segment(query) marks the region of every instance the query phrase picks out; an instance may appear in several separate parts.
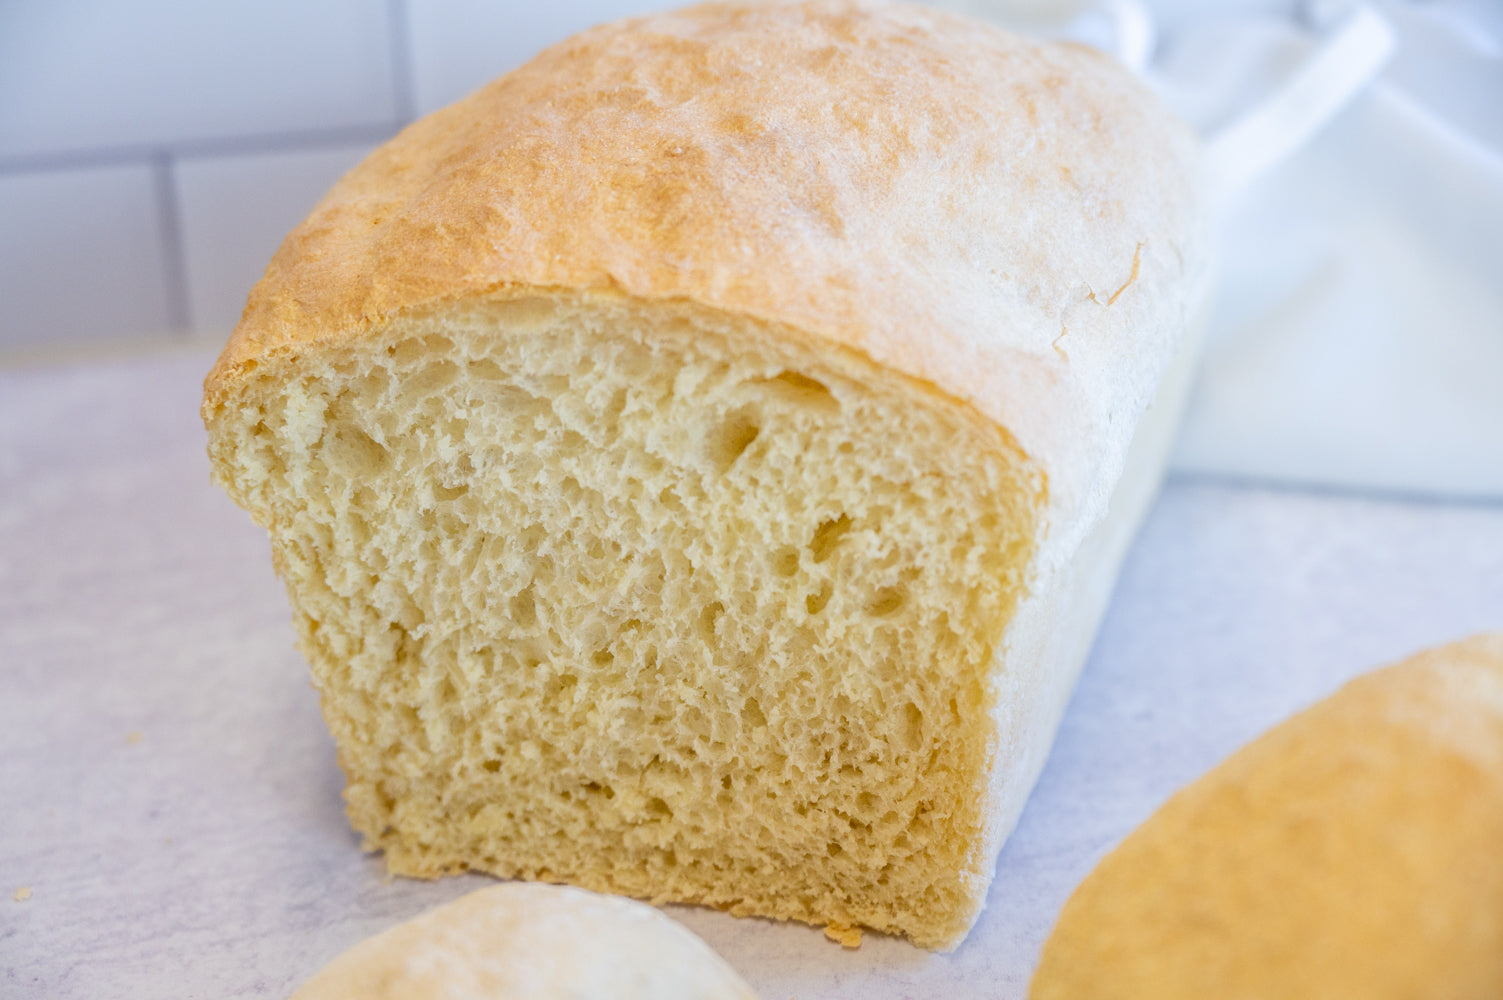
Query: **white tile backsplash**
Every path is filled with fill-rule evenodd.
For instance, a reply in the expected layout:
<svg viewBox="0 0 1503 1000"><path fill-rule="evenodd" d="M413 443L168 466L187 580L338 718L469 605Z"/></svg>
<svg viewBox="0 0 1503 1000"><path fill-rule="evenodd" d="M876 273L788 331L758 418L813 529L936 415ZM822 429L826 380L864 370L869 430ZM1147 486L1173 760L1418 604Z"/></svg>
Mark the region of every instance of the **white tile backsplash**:
<svg viewBox="0 0 1503 1000"><path fill-rule="evenodd" d="M179 214L185 258L190 327L196 335L215 340L227 334L239 317L250 287L258 280L282 239L309 211L335 181L368 154L372 146L360 145L287 153L185 159L176 166Z"/></svg>
<svg viewBox="0 0 1503 1000"><path fill-rule="evenodd" d="M541 49L593 24L677 6L686 0L0 0L0 354L148 334L218 338L237 318L247 292L280 240L343 169L413 116L446 105L520 64ZM930 0L945 6L982 10L1079 7L1086 0ZM1147 0L1169 41L1178 23L1204 7L1203 0ZM1228 11L1291 11L1299 0L1224 0Z"/></svg>
<svg viewBox="0 0 1503 1000"><path fill-rule="evenodd" d="M226 335L279 242L343 172L410 118L454 101L558 41L593 24L677 6L679 0L343 0L0 0L0 359L9 354L147 336L217 340Z"/></svg>
<svg viewBox="0 0 1503 1000"><path fill-rule="evenodd" d="M157 197L157 179L150 164L0 176L0 348L27 350L163 335L173 327L174 291Z"/></svg>
<svg viewBox="0 0 1503 1000"><path fill-rule="evenodd" d="M131 148L244 136L391 124L396 113L389 4L367 0L216 0L206 3L161 1L129 3L113 0L5 0L0 3L0 160L120 147Z"/></svg>
<svg viewBox="0 0 1503 1000"><path fill-rule="evenodd" d="M455 101L503 73L523 63L545 47L598 23L685 5L671 0L546 0L542 2L496 2L492 0L411 0L407 13L411 43L413 84L417 114L424 114Z"/></svg>

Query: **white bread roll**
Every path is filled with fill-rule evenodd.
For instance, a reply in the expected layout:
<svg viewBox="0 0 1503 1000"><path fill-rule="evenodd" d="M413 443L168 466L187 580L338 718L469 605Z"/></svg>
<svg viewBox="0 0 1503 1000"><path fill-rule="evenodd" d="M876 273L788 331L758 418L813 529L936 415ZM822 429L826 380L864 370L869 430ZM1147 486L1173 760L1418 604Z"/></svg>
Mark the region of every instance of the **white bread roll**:
<svg viewBox="0 0 1503 1000"><path fill-rule="evenodd" d="M1437 648L1353 681L1334 695L1276 727L1177 794L1105 859L1071 896L1046 947L1031 989L1033 999L1172 1000L1207 997L1330 1000L1479 1000L1503 996L1503 632Z"/></svg>
<svg viewBox="0 0 1503 1000"><path fill-rule="evenodd" d="M1042 44L918 6L825 0L709 6L592 29L405 131L343 179L277 252L204 390L215 479L267 529L346 776L350 820L395 872L428 877L469 869L813 923L852 943L863 925L942 949L957 945L983 906L998 850L1040 769L1132 532L1157 484L1184 380L1206 272L1193 139L1110 59L1081 47Z"/></svg>
<svg viewBox="0 0 1503 1000"><path fill-rule="evenodd" d="M712 949L687 929L648 905L558 885L508 883L468 894L370 938L341 954L293 994L292 1000L756 1000L755 992Z"/></svg>

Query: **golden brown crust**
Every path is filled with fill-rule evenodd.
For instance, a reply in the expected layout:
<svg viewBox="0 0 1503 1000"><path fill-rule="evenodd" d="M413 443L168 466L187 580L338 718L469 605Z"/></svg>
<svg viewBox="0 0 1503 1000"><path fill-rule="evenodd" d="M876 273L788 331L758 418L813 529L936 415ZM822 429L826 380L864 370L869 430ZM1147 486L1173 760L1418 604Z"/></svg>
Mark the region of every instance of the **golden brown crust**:
<svg viewBox="0 0 1503 1000"><path fill-rule="evenodd" d="M859 0L817 0L807 3L716 4L595 28L554 47L461 102L414 124L342 180L278 251L206 386L206 417L232 392L248 364L322 340L363 336L402 311L453 298L547 290L681 300L777 324L851 347L972 403L1051 464L1058 500L1103 507L1106 493L1090 482L1099 466L1115 476L1134 420L1176 347L1200 239L1191 140L1124 71L1089 49L1038 43L925 8Z"/></svg>
<svg viewBox="0 0 1503 1000"><path fill-rule="evenodd" d="M1070 899L1045 949L1032 997L1157 998L1200 997L1475 998L1503 996L1503 633L1438 648L1356 680L1330 698L1272 730L1179 793L1100 864Z"/></svg>

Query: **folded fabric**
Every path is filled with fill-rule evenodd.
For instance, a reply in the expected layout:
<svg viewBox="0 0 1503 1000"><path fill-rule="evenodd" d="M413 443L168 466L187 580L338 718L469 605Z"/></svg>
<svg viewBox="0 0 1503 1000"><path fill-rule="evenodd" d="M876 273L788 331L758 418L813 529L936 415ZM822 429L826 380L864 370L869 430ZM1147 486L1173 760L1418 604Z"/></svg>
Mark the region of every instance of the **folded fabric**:
<svg viewBox="0 0 1503 1000"><path fill-rule="evenodd" d="M1175 471L1339 488L1503 500L1503 113L1503 8L1469 0L1390 1L1371 4L1394 29L1398 45L1382 74L1302 148L1226 201L1220 228L1221 280L1200 374L1171 467ZM1124 35L1151 32L1144 74L1178 112L1210 138L1251 110L1307 63L1319 46L1321 31L1349 16L1358 4L1253 0L1213 5L1170 0L1107 0L1088 6L1063 0L942 0L943 5L1130 53Z"/></svg>
<svg viewBox="0 0 1503 1000"><path fill-rule="evenodd" d="M1395 4L1383 10L1397 28L1398 50L1384 75L1300 152L1246 189L1226 207L1221 234L1222 278L1201 372L1174 460L1175 470L1351 488L1503 499L1503 158L1484 136L1461 131L1477 121L1475 87L1492 72L1493 108L1503 107L1503 65L1477 29L1468 34L1455 22L1424 24ZM1153 69L1170 101L1209 132L1308 56L1312 37L1292 20L1264 17L1192 25L1175 37Z"/></svg>

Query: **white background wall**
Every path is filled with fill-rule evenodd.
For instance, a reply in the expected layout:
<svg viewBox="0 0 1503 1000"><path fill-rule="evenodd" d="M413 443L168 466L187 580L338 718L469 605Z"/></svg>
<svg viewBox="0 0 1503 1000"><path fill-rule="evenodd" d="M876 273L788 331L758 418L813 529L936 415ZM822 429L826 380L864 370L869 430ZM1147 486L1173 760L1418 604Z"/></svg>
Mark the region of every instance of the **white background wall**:
<svg viewBox="0 0 1503 1000"><path fill-rule="evenodd" d="M222 341L278 243L338 177L405 123L461 97L550 44L594 23L678 5L687 0L6 0L0 0L0 358L172 340ZM1257 12L1291 18L1344 0L1146 0L1170 41L1177 24ZM1472 112L1462 126L1503 143L1497 86L1453 87L1437 108ZM1472 13L1503 31L1500 0L1377 0L1392 17L1414 10ZM1087 0L929 0L973 13L1048 12L1083 6ZM1402 71L1408 51L1425 53L1408 35L1393 68ZM1423 92L1424 73L1408 72L1409 82ZM1446 58L1416 65L1447 68Z"/></svg>
<svg viewBox="0 0 1503 1000"><path fill-rule="evenodd" d="M340 175L411 118L449 103L521 62L542 47L594 23L672 5L661 0L270 0L0 0L0 356L173 339L221 340L239 316L245 296L282 238Z"/></svg>
<svg viewBox="0 0 1503 1000"><path fill-rule="evenodd" d="M680 5L691 0L23 0L0 0L0 358L172 340L221 341L238 317L247 293L283 237L338 177L408 121L453 101L525 60L541 48L595 23ZM1085 0L934 0L969 12L1079 7ZM1240 8L1288 7L1296 0L1216 0ZM1156 0L1162 14L1202 0Z"/></svg>

